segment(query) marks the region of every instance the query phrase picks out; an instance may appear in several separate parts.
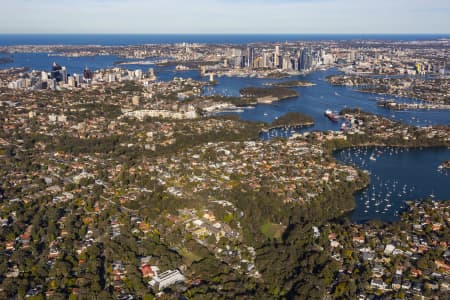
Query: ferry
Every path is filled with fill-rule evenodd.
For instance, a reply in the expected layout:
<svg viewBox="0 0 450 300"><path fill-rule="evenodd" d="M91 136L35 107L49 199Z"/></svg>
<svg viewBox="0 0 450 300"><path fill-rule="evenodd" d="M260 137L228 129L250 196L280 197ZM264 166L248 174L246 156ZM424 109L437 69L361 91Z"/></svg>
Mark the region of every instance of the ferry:
<svg viewBox="0 0 450 300"><path fill-rule="evenodd" d="M338 116L337 116L330 110L326 110L324 114L327 117L332 121L334 122L338 122Z"/></svg>

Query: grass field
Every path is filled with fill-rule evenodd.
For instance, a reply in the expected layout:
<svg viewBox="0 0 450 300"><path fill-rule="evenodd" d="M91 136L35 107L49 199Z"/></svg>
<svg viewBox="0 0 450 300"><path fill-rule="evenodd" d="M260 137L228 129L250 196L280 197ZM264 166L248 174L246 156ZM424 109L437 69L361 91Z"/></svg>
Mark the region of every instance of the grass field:
<svg viewBox="0 0 450 300"><path fill-rule="evenodd" d="M261 232L267 237L271 239L280 239L286 227L285 225L276 224L272 223L266 223L261 226Z"/></svg>

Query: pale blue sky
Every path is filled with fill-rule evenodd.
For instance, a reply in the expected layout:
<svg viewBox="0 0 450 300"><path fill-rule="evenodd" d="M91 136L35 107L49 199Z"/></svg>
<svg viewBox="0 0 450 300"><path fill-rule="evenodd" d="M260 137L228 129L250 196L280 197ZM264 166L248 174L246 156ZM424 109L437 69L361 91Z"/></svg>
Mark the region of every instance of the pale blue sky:
<svg viewBox="0 0 450 300"><path fill-rule="evenodd" d="M0 33L450 33L450 0L278 0L137 0L0 0Z"/></svg>

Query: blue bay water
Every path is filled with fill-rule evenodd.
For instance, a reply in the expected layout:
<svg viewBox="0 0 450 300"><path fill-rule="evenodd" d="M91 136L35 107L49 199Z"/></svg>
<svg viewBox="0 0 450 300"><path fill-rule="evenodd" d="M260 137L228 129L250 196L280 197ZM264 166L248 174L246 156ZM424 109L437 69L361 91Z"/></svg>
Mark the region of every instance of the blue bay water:
<svg viewBox="0 0 450 300"><path fill-rule="evenodd" d="M439 165L445 160L450 159L450 149L444 148L420 149L376 148L359 148L357 149L348 149L336 152L335 157L344 164L351 164L371 172L371 182L368 188L356 194L356 208L350 215L351 221L360 222L376 219L387 221L396 221L404 207L404 201L427 199L437 199L450 200L450 171L438 170Z"/></svg>
<svg viewBox="0 0 450 300"><path fill-rule="evenodd" d="M54 62L66 67L70 74L76 73L81 74L85 67L95 70L114 67L114 62L126 60L113 55L103 56L86 56L76 57L54 56L49 56L48 53L12 53L13 62L4 64L0 64L0 68L12 68L27 67L31 70L50 71L51 67Z"/></svg>
<svg viewBox="0 0 450 300"><path fill-rule="evenodd" d="M72 57L48 55L50 53L15 53L7 56L8 57L12 57L14 61L9 63L0 64L0 69L26 67L30 70L46 71L50 71L53 63L55 62L62 66L65 66L69 74L82 73L86 67L93 71L103 69L118 67L131 70L141 69L145 71L149 68L154 68L156 71L161 73L158 79L162 81L166 81L171 80L175 77L188 77L200 79L198 71L188 71L176 72L173 67L158 67L153 64L143 65L135 64L115 65L116 62L128 62L137 61L140 59L128 59L114 55L105 55ZM152 59L145 59L150 61Z"/></svg>
<svg viewBox="0 0 450 300"><path fill-rule="evenodd" d="M340 123L334 123L324 116L324 111L328 109L338 112L345 108L359 108L365 111L380 115L409 124L422 126L443 124L450 125L450 119L448 111L434 111L430 110L410 111L391 111L376 105L376 98L381 96L374 94L357 92L357 88L345 87L338 87L332 86L326 81L326 77L332 75L340 73L335 69L315 72L307 75L294 77L289 79L297 79L311 82L317 85L310 87L303 87L295 88L300 94L298 97L269 104L264 104L258 105L254 108L248 108L238 115L245 120L271 122L276 118L292 111L305 113L313 117L315 122L314 126L308 130L340 130ZM241 88L253 86L263 86L270 83L284 80L279 80L248 78L234 78L222 77L217 79L219 84L206 91L207 94L220 94L234 96L238 96ZM417 100L405 98L396 98L397 101L404 102L417 102ZM278 135L285 133L278 131Z"/></svg>

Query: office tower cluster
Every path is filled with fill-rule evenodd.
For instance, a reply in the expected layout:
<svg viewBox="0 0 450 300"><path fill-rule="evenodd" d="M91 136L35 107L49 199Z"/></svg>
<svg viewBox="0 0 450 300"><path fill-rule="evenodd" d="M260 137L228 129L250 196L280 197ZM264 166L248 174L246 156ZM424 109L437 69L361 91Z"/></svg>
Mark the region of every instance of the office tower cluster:
<svg viewBox="0 0 450 300"><path fill-rule="evenodd" d="M234 48L227 50L226 66L231 68L242 69L276 69L290 71L308 72L321 65L329 65L335 62L334 56L331 54L327 54L324 49L319 49L318 51L314 51L311 47L306 47L298 49L288 48L284 48L280 45L276 45L272 49L249 46L245 48Z"/></svg>
<svg viewBox="0 0 450 300"><path fill-rule="evenodd" d="M12 89L33 89L31 90L48 89L55 90L61 87L81 87L82 84L90 83L93 78L93 73L87 68L84 69L83 74L69 74L65 66L62 66L56 63L53 63L50 72L43 71L41 72L33 71L29 73L23 73L19 74L19 78L9 83L8 87Z"/></svg>
<svg viewBox="0 0 450 300"><path fill-rule="evenodd" d="M82 74L69 74L65 66L62 66L56 63L53 63L50 72L42 71L43 72L32 71L28 73L20 73L18 78L8 83L8 87L11 89L26 89L37 90L46 89L57 90L65 88L71 89L76 88L87 87L94 84L102 82L120 82L129 80L134 81L141 81L145 86L150 82L156 81L155 73L153 68L149 68L148 72L144 72L140 69L134 70L125 70L118 68L103 70L98 70L93 72L87 67L83 70Z"/></svg>

